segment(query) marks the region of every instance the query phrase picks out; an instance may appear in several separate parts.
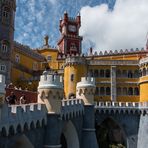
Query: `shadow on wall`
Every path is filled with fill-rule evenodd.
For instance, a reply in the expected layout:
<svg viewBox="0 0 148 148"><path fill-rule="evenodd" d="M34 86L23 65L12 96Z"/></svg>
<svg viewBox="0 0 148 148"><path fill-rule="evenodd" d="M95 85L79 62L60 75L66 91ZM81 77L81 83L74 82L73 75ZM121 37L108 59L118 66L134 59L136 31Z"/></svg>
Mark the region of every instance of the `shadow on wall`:
<svg viewBox="0 0 148 148"><path fill-rule="evenodd" d="M34 148L34 147L29 140L25 135L21 135L18 139L17 137L15 144L11 147L14 148Z"/></svg>
<svg viewBox="0 0 148 148"><path fill-rule="evenodd" d="M108 118L104 120L100 125L96 125L96 134L99 147L104 148L126 148L126 137L124 132L122 128L111 118Z"/></svg>

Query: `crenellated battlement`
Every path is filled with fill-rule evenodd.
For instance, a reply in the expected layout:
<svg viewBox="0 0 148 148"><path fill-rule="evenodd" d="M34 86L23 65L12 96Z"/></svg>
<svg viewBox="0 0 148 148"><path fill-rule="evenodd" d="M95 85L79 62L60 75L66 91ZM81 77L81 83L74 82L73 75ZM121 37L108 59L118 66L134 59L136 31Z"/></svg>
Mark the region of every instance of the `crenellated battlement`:
<svg viewBox="0 0 148 148"><path fill-rule="evenodd" d="M37 128L37 126L42 126L43 122L46 124L46 110L44 106L40 104L34 103L31 104L18 105L6 106L8 105L3 106L2 111L1 117L0 120L1 124L0 125L0 131L4 132L2 131L5 129L6 134L5 136L11 135L12 134L10 128L14 127L13 128L13 134L17 134L19 132L24 132L26 130L30 130L32 128L31 124L35 127L33 128ZM18 131L18 124L21 128L21 131ZM28 129L24 129L26 128L25 125L29 128Z"/></svg>
<svg viewBox="0 0 148 148"><path fill-rule="evenodd" d="M57 88L63 88L62 79L59 75L48 75L48 73L46 70L40 78L40 80L39 84L38 89L42 89Z"/></svg>
<svg viewBox="0 0 148 148"><path fill-rule="evenodd" d="M58 75L54 74L56 75L49 75L48 71L44 71L43 74L44 75L41 75L39 84L38 89L39 94L38 95L38 103L40 103L45 104L47 109L48 113L53 114L60 114L61 110L61 101L63 98L63 87L62 78Z"/></svg>
<svg viewBox="0 0 148 148"><path fill-rule="evenodd" d="M96 110L100 112L106 113L107 112L111 114L115 113L128 114L148 114L148 102L96 102L95 107Z"/></svg>
<svg viewBox="0 0 148 148"><path fill-rule="evenodd" d="M93 54L91 53L88 55L86 56L108 56L115 55L119 55L126 54L124 55L128 54L143 53L148 53L146 52L148 51L143 48L139 49L141 48L135 48L137 49L130 48L132 49L127 49L113 50L115 51L111 50L106 50L103 52L104 51L97 52L96 50Z"/></svg>
<svg viewBox="0 0 148 148"><path fill-rule="evenodd" d="M77 83L77 88L80 88L85 87L86 88L91 87L95 87L95 79L92 77L82 77L81 80L82 81Z"/></svg>
<svg viewBox="0 0 148 148"><path fill-rule="evenodd" d="M81 65L86 64L86 60L83 56L82 54L82 56L76 55L77 56L74 55L70 57L67 57L65 61L65 66L74 65L78 65L76 64Z"/></svg>

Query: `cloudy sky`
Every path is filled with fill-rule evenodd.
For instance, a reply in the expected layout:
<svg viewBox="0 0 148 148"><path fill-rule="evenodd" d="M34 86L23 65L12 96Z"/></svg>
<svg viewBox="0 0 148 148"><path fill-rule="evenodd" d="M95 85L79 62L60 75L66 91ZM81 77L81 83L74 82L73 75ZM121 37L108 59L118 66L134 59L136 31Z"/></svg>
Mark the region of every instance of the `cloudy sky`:
<svg viewBox="0 0 148 148"><path fill-rule="evenodd" d="M147 36L148 32L148 8L148 0L115 0L98 0L17 0L17 6L15 26L16 26L15 33L15 40L28 45L33 48L41 47L43 43L43 38L45 34L49 34L49 44L52 46L56 46L56 43L60 36L58 28L59 20L63 15L63 14L66 9L70 16L74 17L80 11L82 19L82 24L81 28L80 33L84 38L83 43L83 52L86 52L89 47L91 46L97 51L125 49L136 48L140 48L145 46Z"/></svg>

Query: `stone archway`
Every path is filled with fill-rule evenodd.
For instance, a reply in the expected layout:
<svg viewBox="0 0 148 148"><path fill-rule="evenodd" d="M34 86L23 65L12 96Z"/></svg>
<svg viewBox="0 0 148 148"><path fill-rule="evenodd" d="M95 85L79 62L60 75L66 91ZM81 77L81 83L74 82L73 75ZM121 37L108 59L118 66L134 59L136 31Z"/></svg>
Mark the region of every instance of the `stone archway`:
<svg viewBox="0 0 148 148"><path fill-rule="evenodd" d="M126 138L125 134L123 130L119 125L120 124L116 124L118 123L116 122L111 118L106 118L101 124L97 125L96 126L96 135L99 147L104 148L125 148L127 147Z"/></svg>
<svg viewBox="0 0 148 148"><path fill-rule="evenodd" d="M79 140L77 132L75 127L71 121L68 121L64 126L61 136L61 142L62 148L80 148Z"/></svg>

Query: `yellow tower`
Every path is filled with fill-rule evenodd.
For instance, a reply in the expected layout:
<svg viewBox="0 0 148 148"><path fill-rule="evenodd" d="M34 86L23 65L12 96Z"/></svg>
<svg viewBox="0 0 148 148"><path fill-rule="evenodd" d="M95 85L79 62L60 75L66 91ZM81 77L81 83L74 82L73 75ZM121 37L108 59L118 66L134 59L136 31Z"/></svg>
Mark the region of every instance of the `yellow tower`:
<svg viewBox="0 0 148 148"><path fill-rule="evenodd" d="M140 72L141 74L139 83L140 87L140 102L144 102L148 101L148 57L144 58L143 57L140 61Z"/></svg>
<svg viewBox="0 0 148 148"><path fill-rule="evenodd" d="M70 98L71 96L75 96L76 94L76 87L77 81L78 83L81 79L81 77L83 77L87 75L87 66L85 58L82 56L72 56L74 57L70 57L66 59L66 61L64 71L64 88L65 96L66 98Z"/></svg>

